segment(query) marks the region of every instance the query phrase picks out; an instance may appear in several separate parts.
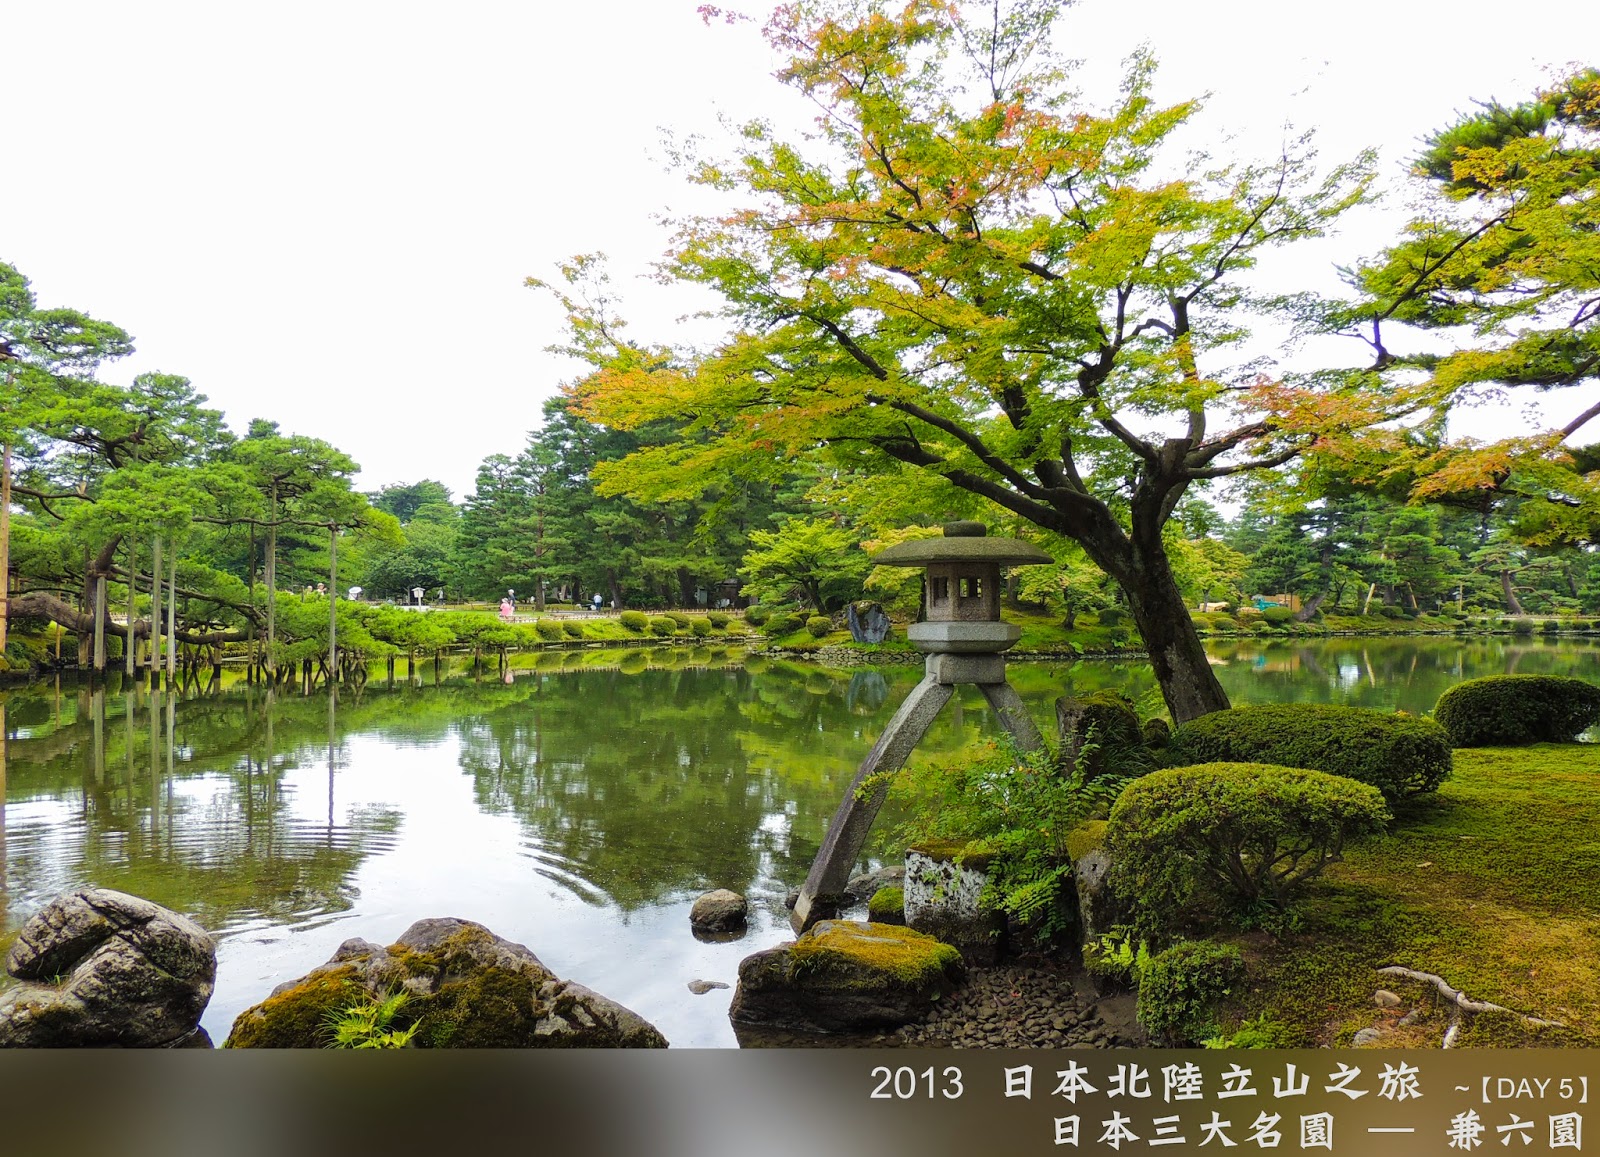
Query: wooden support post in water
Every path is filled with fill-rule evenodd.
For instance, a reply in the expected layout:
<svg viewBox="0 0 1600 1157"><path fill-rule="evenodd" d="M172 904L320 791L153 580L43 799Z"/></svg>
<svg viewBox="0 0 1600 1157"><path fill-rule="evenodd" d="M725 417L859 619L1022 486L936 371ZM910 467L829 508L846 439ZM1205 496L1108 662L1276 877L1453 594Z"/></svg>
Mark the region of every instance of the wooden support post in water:
<svg viewBox="0 0 1600 1157"><path fill-rule="evenodd" d="M136 667L135 638L135 603L137 583L136 561L137 561L135 540L129 536L128 546L127 589L128 593L124 658L125 676L131 683Z"/></svg>
<svg viewBox="0 0 1600 1157"><path fill-rule="evenodd" d="M172 686L176 669L177 647L175 610L177 597L176 592L177 550L174 548L170 562L167 610L167 644L166 671L168 687Z"/></svg>
<svg viewBox="0 0 1600 1157"><path fill-rule="evenodd" d="M93 671L96 676L104 677L106 666L106 658L105 622L107 613L106 584L107 580L105 575L101 574L96 576L94 588L94 636Z"/></svg>
<svg viewBox="0 0 1600 1157"><path fill-rule="evenodd" d="M328 670L328 688L330 696L336 695L337 671L337 654L336 631L337 605L337 525L329 524L330 544L329 599L330 603L329 622L329 646L327 666Z"/></svg>
<svg viewBox="0 0 1600 1157"><path fill-rule="evenodd" d="M152 598L148 672L151 688L156 687L159 681L161 624L161 604L163 569L162 563L163 540L160 534L154 536L151 579L151 594Z"/></svg>

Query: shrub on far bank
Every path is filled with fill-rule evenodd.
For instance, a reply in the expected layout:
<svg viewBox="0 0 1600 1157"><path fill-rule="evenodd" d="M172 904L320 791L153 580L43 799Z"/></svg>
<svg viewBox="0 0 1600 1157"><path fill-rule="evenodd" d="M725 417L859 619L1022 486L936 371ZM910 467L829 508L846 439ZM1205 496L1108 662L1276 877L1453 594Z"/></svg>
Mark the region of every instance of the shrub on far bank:
<svg viewBox="0 0 1600 1157"><path fill-rule="evenodd" d="M564 635L562 624L557 620L545 618L540 618L534 624L535 630L540 638L545 641L554 641L562 639Z"/></svg>
<svg viewBox="0 0 1600 1157"><path fill-rule="evenodd" d="M1105 834L1117 891L1134 904L1136 927L1153 936L1168 936L1197 921L1220 916L1247 924L1259 922L1282 909L1300 886L1338 858L1347 839L1380 829L1390 816L1377 789L1344 777L1311 770L1250 763L1214 763L1155 772L1132 782L1122 792L1111 812Z"/></svg>
<svg viewBox="0 0 1600 1157"><path fill-rule="evenodd" d="M1235 708L1202 716L1174 730L1168 763L1177 765L1219 762L1258 763L1305 768L1347 777L1378 788L1390 802L1437 789L1452 767L1450 734L1430 720L1360 708L1306 704L1278 704Z"/></svg>
<svg viewBox="0 0 1600 1157"><path fill-rule="evenodd" d="M633 610L624 610L619 617L619 621L624 628L630 631L643 633L649 626L649 617L642 612Z"/></svg>
<svg viewBox="0 0 1600 1157"><path fill-rule="evenodd" d="M711 627L718 630L725 629L731 620L730 614L720 611L711 611L705 616Z"/></svg>
<svg viewBox="0 0 1600 1157"><path fill-rule="evenodd" d="M680 611L669 611L663 616L670 619L680 628L689 628L693 619L687 614Z"/></svg>
<svg viewBox="0 0 1600 1157"><path fill-rule="evenodd" d="M654 616L649 619L649 627L652 633L659 636L669 636L675 633L678 624L672 619L665 616Z"/></svg>
<svg viewBox="0 0 1600 1157"><path fill-rule="evenodd" d="M772 613L770 609L760 604L753 604L744 611L744 618L747 623L759 627L768 622Z"/></svg>
<svg viewBox="0 0 1600 1157"><path fill-rule="evenodd" d="M778 612L767 619L763 626L764 633L770 636L777 636L789 634L797 630L803 625L803 621L799 615L786 612Z"/></svg>
<svg viewBox="0 0 1600 1157"><path fill-rule="evenodd" d="M825 615L813 615L805 620L805 629L815 638L822 638L832 630L831 620Z"/></svg>
<svg viewBox="0 0 1600 1157"><path fill-rule="evenodd" d="M1262 609L1263 616L1268 623L1275 625L1287 624L1292 620L1294 612L1288 607L1274 605Z"/></svg>
<svg viewBox="0 0 1600 1157"><path fill-rule="evenodd" d="M585 637L585 630L582 622L569 620L562 623L562 627L566 635L572 638L580 639Z"/></svg>
<svg viewBox="0 0 1600 1157"><path fill-rule="evenodd" d="M708 637L711 633L712 629L712 623L705 618L694 618L689 624L691 632L695 637L700 638Z"/></svg>
<svg viewBox="0 0 1600 1157"><path fill-rule="evenodd" d="M1457 746L1470 747L1570 741L1600 720L1600 687L1576 678L1538 675L1504 675L1467 680L1448 689L1439 699L1433 714Z"/></svg>

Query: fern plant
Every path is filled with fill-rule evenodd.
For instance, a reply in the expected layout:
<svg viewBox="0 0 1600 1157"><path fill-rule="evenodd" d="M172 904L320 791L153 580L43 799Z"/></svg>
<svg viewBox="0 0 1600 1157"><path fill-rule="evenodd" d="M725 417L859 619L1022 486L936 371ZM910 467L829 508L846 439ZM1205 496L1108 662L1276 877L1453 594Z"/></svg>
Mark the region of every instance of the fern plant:
<svg viewBox="0 0 1600 1157"><path fill-rule="evenodd" d="M372 997L329 1010L324 1019L330 1038L328 1047L338 1049L397 1049L407 1047L417 1030L417 1022L403 1029L394 1027L394 1021L411 999L409 992L398 990L385 994L382 998Z"/></svg>

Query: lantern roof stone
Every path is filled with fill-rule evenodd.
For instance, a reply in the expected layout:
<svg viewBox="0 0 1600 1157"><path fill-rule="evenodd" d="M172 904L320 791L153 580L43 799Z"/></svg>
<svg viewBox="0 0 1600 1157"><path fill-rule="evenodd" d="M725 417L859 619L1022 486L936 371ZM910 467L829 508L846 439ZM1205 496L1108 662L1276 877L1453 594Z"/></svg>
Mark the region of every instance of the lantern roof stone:
<svg viewBox="0 0 1600 1157"><path fill-rule="evenodd" d="M918 567L941 563L974 563L995 564L1003 567L1045 564L1055 561L1048 553L1023 540L1006 537L988 537L983 523L966 521L945 524L943 537L912 540L896 544L872 556L873 565Z"/></svg>

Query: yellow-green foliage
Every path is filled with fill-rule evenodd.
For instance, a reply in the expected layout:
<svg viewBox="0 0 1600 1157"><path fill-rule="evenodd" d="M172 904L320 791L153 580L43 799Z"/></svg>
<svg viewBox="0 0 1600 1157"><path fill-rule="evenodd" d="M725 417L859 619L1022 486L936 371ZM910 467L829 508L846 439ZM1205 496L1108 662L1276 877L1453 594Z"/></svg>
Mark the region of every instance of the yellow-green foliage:
<svg viewBox="0 0 1600 1157"><path fill-rule="evenodd" d="M869 919L874 922L885 922L904 923L904 891L902 887L886 886L877 890L869 900L868 905Z"/></svg>
<svg viewBox="0 0 1600 1157"><path fill-rule="evenodd" d="M1075 861L1104 845L1107 822L1103 820L1093 820L1077 825L1066 834L1065 845L1068 857Z"/></svg>
<svg viewBox="0 0 1600 1157"><path fill-rule="evenodd" d="M350 1006L370 999L370 995L356 979L356 968L347 966L310 977L304 982L265 1001L236 1019L224 1048L292 1048L315 1047L328 1042L327 1026L330 1018Z"/></svg>
<svg viewBox="0 0 1600 1157"><path fill-rule="evenodd" d="M920 985L961 967L961 956L957 949L934 938L904 927L879 923L861 925L829 920L796 941L791 951L792 968L798 975L812 969L827 969L847 965L862 966L907 985Z"/></svg>

